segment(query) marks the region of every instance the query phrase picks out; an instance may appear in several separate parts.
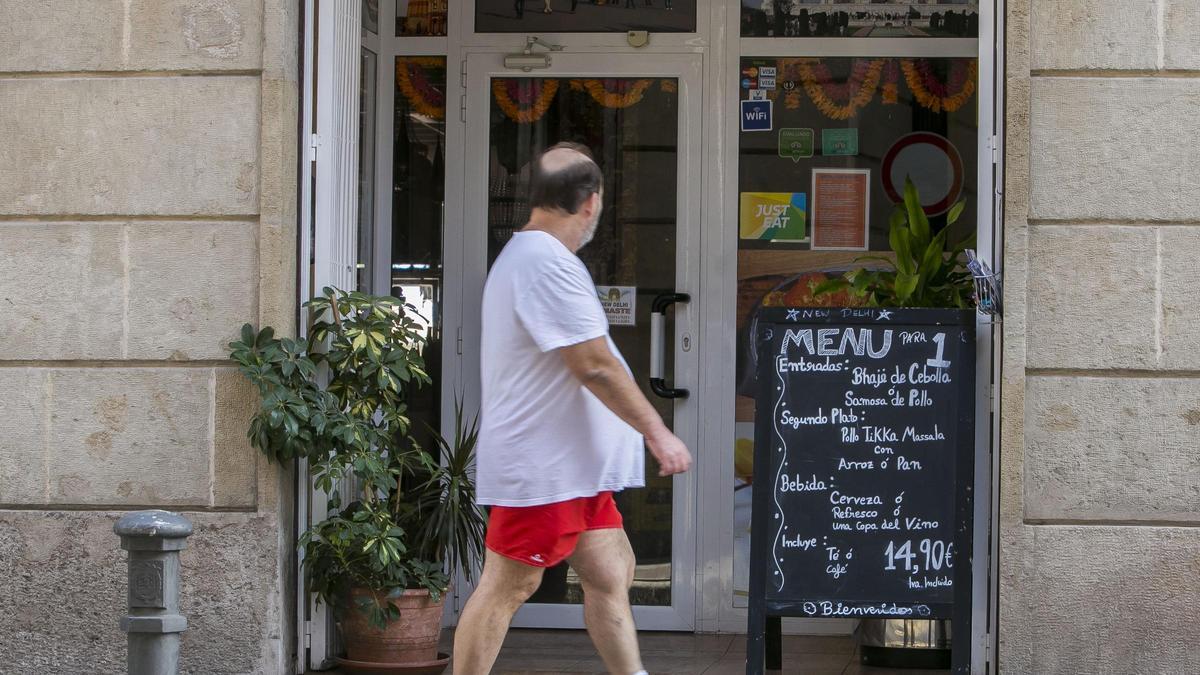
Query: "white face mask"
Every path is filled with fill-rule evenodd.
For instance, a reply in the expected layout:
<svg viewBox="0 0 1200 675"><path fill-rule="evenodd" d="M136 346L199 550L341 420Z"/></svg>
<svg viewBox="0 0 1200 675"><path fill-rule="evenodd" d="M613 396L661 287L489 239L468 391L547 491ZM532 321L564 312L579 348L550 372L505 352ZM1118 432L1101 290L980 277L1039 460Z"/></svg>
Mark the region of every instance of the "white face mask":
<svg viewBox="0 0 1200 675"><path fill-rule="evenodd" d="M596 213L592 215L592 222L588 222L588 228L583 233L583 239L580 243L580 249L588 244L596 235L596 227L600 227L600 209L596 209Z"/></svg>
<svg viewBox="0 0 1200 675"><path fill-rule="evenodd" d="M602 203L599 203L597 209L588 225L580 244L580 248L588 244L594 238L602 212Z"/></svg>

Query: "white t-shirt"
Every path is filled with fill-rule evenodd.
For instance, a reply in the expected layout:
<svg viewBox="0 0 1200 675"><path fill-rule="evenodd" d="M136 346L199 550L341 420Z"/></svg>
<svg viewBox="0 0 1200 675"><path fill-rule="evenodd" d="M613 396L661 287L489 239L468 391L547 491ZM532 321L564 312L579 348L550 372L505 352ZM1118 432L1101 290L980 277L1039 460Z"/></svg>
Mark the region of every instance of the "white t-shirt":
<svg viewBox="0 0 1200 675"><path fill-rule="evenodd" d="M594 284L581 260L555 237L542 231L516 232L496 260L488 276L483 295L481 364L482 400L477 458L477 503L506 506L535 506L644 485L644 448L642 436L613 413L570 372L557 349L604 336L612 353L629 369L608 335L608 323Z"/></svg>

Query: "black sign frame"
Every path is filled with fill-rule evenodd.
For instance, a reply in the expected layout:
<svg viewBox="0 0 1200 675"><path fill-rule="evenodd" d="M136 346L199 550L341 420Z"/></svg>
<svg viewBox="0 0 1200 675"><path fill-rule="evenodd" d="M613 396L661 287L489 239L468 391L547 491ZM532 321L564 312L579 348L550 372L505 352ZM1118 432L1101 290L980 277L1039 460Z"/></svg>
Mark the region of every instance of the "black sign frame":
<svg viewBox="0 0 1200 675"><path fill-rule="evenodd" d="M771 467L773 392L771 388L774 364L773 353L768 353L776 330L804 326L823 328L871 326L909 326L958 328L971 347L964 350L952 369L957 383L958 407L955 431L955 501L953 603L928 604L910 606L911 615L878 615L858 618L950 619L952 623L952 672L959 673L971 672L973 566L976 394L975 314L974 310L932 309L821 308L774 308L763 311L754 340L758 357L758 394L756 404L754 462L756 467ZM777 486L766 489L757 486L753 494L746 674L761 675L769 664L774 670L780 667L780 616L820 618L805 610L806 597L789 600L769 599L767 592L770 498ZM894 602L899 607L906 606L902 598L880 598L878 602L843 602L852 607Z"/></svg>

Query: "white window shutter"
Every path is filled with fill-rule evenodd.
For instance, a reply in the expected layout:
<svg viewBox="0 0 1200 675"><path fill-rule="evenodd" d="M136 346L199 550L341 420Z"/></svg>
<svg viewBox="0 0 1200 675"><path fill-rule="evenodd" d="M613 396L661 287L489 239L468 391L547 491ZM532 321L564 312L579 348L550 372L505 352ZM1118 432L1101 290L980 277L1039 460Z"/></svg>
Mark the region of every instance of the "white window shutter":
<svg viewBox="0 0 1200 675"><path fill-rule="evenodd" d="M302 173L301 302L331 286L346 291L356 290L358 196L359 94L361 26L361 0L305 0L305 73L303 109L305 141L310 147ZM326 668L339 648L330 608L308 593L301 571L297 569L299 625L297 671ZM327 495L312 486L306 461L299 464L298 532L327 517ZM353 484L343 484L340 492L353 495ZM307 317L302 312L301 333L307 327Z"/></svg>
<svg viewBox="0 0 1200 675"><path fill-rule="evenodd" d="M328 285L343 290L356 290L358 194L359 94L361 26L361 0L318 0L317 8L315 157L314 270L314 290L318 293Z"/></svg>

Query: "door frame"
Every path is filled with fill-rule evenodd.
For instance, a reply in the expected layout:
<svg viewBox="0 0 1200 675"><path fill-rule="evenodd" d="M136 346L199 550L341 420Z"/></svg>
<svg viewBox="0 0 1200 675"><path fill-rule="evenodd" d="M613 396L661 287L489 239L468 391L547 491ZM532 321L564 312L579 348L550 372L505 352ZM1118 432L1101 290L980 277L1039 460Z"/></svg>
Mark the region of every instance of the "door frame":
<svg viewBox="0 0 1200 675"><path fill-rule="evenodd" d="M702 132L703 60L699 55L671 54L648 60L637 54L601 54L565 51L553 53L551 66L528 73L503 67L504 52L479 49L464 54L466 136L463 158L465 169L464 216L458 229L463 244L462 295L463 312L461 365L464 382L479 382L480 311L487 270L487 197L490 118L490 82L493 77L641 77L674 78L678 80L679 146L677 161L676 291L700 297L700 237L703 214ZM675 476L673 487L672 560L672 604L668 606L635 606L634 611L639 630L694 630L696 625L697 563L696 529L699 482L694 471ZM675 305L675 334L671 351L674 358L674 385L696 391L704 351L698 307ZM548 627L583 628L582 605L533 604L522 608L512 622L515 627ZM674 431L694 450L699 450L700 396L675 400ZM465 387L468 409L478 409L478 385ZM454 613L460 612L466 593L458 593L455 599ZM684 350L684 335L692 347ZM453 236L448 222L447 239Z"/></svg>
<svg viewBox="0 0 1200 675"><path fill-rule="evenodd" d="M719 100L706 103L718 111L708 132L723 137L726 150L719 156L724 181L714 187L717 211L723 210L727 222L737 222L739 127L735 111L727 109L740 99L741 56L860 56L973 57L978 59L978 118L976 195L981 204L977 210L978 254L1000 274L1003 270L1002 192L1004 171L1005 31L1003 0L977 0L980 22L978 38L941 38L936 41L907 38L771 38L739 37L740 1L714 2L712 24L728 28L724 41L715 30L712 49L716 61L708 82ZM999 482L1001 329L991 318L977 314L976 428L972 622L972 672L994 672L998 635ZM700 629L725 633L746 631L746 608L731 605L734 587L733 552L728 547L732 537L732 462L722 463L712 494L721 515L719 539L710 550L719 568L713 572L705 615L714 621ZM718 310L709 343L735 339L728 328L718 325L736 312L737 238L718 234L706 252L706 276L714 279L711 293L726 302ZM784 634L847 634L856 620L791 618L783 621ZM734 391L734 368L719 362L710 377L717 395ZM708 441L727 444L734 438L732 414L713 421L715 428ZM733 269L722 269L720 260L729 261Z"/></svg>
<svg viewBox="0 0 1200 675"><path fill-rule="evenodd" d="M697 312L701 328L695 339L711 356L690 387L704 414L699 422L699 443L693 450L707 450L712 457L698 455L693 470L703 500L697 500L697 547L695 630L702 632L745 632L745 610L733 606L732 491L733 468L726 450L733 438L732 389L736 335L728 325L736 307L736 239L727 235L725 224L737 218L738 135L736 118L737 84L741 53L789 55L801 47L828 55L840 50L854 56L869 48L897 56L919 46L911 40L880 38L739 38L740 0L716 0L699 4L695 34L654 33L647 47L631 48L624 33L536 34L550 42L567 45L567 52L602 59L616 53L652 60L684 53L704 60L703 83L706 98L697 104L703 119L703 211L698 240L702 257L700 286L694 287L690 311ZM394 59L398 56L444 56L447 60L446 160L443 265L449 271L464 268L463 225L466 151L465 126L455 109L467 90L461 67L466 53L519 52L527 35L474 33L472 0L450 2L448 36L396 38L393 30L396 0L378 0L380 30L377 39L379 60L376 172L376 193L377 246L390 249L392 107L394 100ZM995 147L996 164L980 163L980 195L992 194L995 213L980 216L980 252L999 272L1003 265L1000 191L1003 185L1004 23L1003 2L979 0L981 22L979 42L971 52L980 56L980 129L981 161ZM977 523L988 521L993 529L977 528L976 565L991 572L991 580L977 582L976 613L986 613L986 620L974 623L991 629L975 638L979 652L995 653L997 620L998 492L977 494ZM464 305L464 279L452 273L444 277L442 427L452 425L455 393L471 391L454 332L472 310ZM999 414L982 417L990 400L999 401L1000 332L987 325L993 343L981 346L980 368L993 371L979 377L981 394L979 486L993 488L998 480ZM785 623L785 632L848 632L840 621ZM447 603L446 622L454 624L461 601L460 587L451 591L457 600ZM308 115L311 93L308 78L302 111ZM313 0L306 0L306 17L312 17ZM301 180L302 191L310 187L307 180ZM994 142L983 129L993 129ZM300 263L307 268L307 253Z"/></svg>

